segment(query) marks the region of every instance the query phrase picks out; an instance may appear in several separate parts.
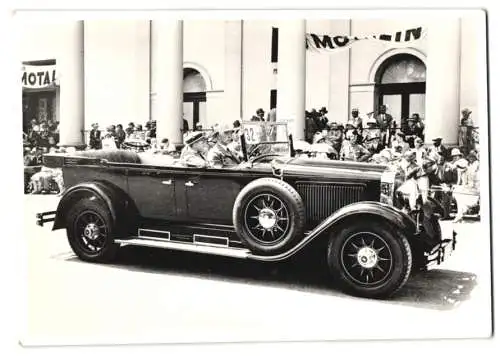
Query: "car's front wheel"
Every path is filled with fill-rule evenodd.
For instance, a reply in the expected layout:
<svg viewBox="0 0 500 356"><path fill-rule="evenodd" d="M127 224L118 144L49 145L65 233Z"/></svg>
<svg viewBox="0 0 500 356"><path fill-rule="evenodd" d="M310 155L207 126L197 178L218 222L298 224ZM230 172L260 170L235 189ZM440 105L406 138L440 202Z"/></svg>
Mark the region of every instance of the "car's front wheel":
<svg viewBox="0 0 500 356"><path fill-rule="evenodd" d="M345 226L337 233L333 234L329 242L327 259L331 271L333 275L347 292L358 296L372 298L387 298L399 290L407 281L411 271L412 263L411 249L406 237L391 229L384 223L376 221L366 221Z"/></svg>
<svg viewBox="0 0 500 356"><path fill-rule="evenodd" d="M69 244L76 255L82 260L92 262L107 262L113 259L116 255L119 246L113 240L112 235L115 229L110 213L107 207L97 199L85 198L75 203L68 213L66 221L67 225L67 235Z"/></svg>

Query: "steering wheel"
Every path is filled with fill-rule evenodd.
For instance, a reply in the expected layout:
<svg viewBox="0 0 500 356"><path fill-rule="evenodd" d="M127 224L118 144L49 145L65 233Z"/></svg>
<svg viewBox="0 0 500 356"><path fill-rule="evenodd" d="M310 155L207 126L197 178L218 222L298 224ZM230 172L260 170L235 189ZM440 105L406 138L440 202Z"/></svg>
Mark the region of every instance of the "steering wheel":
<svg viewBox="0 0 500 356"><path fill-rule="evenodd" d="M252 164L260 162L268 158L274 157L276 158L274 159L283 157L283 155L282 154L274 153L268 153L255 157L248 162ZM284 161L280 160L279 159L280 163L284 163Z"/></svg>

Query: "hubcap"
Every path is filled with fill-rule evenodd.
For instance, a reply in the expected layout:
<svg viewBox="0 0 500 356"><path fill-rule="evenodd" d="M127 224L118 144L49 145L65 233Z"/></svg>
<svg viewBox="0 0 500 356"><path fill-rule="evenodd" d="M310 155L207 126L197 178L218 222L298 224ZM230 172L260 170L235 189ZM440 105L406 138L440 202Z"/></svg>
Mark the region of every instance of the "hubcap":
<svg viewBox="0 0 500 356"><path fill-rule="evenodd" d="M377 252L373 249L369 247L363 247L358 251L357 255L357 259L360 266L364 268L372 268L377 264L378 260Z"/></svg>
<svg viewBox="0 0 500 356"><path fill-rule="evenodd" d="M78 242L81 247L88 253L94 254L99 252L104 246L108 234L108 230L102 217L94 211L87 210L78 215L75 221L75 234L79 237Z"/></svg>
<svg viewBox="0 0 500 356"><path fill-rule="evenodd" d="M271 209L267 208L260 210L258 219L259 223L264 229L268 229L273 228L276 224L277 220L276 213Z"/></svg>
<svg viewBox="0 0 500 356"><path fill-rule="evenodd" d="M273 194L268 194L264 193L256 196L247 203L244 215L244 220L248 232L254 239L263 244L275 244L284 239L290 228L290 223L289 212L286 206L280 198Z"/></svg>
<svg viewBox="0 0 500 356"><path fill-rule="evenodd" d="M83 233L86 238L93 240L97 239L99 236L99 230L98 226L94 223L90 223L85 226L84 231Z"/></svg>
<svg viewBox="0 0 500 356"><path fill-rule="evenodd" d="M390 248L386 241L380 236L372 232L358 232L348 237L341 248L341 263L344 270L351 279L355 282L362 285L373 285L381 283L388 278L393 268L393 256Z"/></svg>

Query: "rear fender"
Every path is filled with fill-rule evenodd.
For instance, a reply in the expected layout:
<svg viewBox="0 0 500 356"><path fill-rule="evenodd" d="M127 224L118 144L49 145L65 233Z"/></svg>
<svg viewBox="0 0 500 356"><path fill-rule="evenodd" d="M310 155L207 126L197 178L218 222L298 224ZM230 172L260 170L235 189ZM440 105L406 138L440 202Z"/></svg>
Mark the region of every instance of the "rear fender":
<svg viewBox="0 0 500 356"><path fill-rule="evenodd" d="M58 205L56 212L56 216L54 221L53 230L66 228L66 215L73 205L79 200L87 198L94 198L100 200L109 209L113 223L118 227L118 219L123 219L124 222L132 223L138 213L136 207L125 192L118 187L108 182L98 181L91 181L78 184L70 188L65 192ZM121 227L127 227L127 224ZM120 229L123 231L129 229Z"/></svg>

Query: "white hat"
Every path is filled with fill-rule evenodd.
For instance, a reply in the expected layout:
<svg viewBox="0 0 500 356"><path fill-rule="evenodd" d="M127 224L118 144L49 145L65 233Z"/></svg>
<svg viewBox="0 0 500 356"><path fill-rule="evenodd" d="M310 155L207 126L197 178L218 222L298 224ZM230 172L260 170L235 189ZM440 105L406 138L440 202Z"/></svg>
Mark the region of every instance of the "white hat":
<svg viewBox="0 0 500 356"><path fill-rule="evenodd" d="M457 148L453 148L451 152L451 156L463 156L462 152Z"/></svg>

